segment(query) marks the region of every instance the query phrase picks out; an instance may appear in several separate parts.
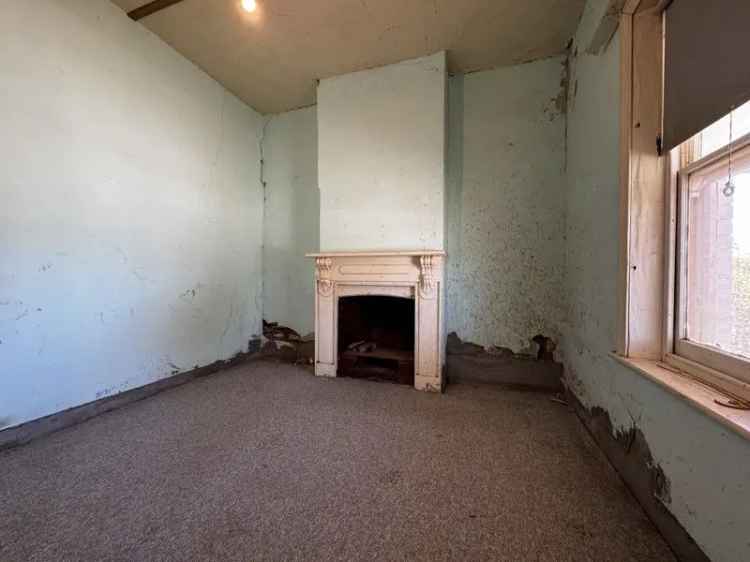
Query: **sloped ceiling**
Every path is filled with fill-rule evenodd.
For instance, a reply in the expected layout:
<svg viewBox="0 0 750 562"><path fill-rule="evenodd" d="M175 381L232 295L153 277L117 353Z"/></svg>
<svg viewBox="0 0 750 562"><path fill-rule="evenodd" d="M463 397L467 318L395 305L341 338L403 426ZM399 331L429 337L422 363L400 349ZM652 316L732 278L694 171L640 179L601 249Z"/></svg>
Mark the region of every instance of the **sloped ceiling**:
<svg viewBox="0 0 750 562"><path fill-rule="evenodd" d="M277 113L315 103L315 80L396 62L444 50L448 51L449 68L453 72L468 72L513 64L563 53L576 28L585 0L258 0L257 11L249 15L240 8L240 0L185 0L139 21L260 113ZM144 0L112 0L124 10L129 11L148 3Z"/></svg>

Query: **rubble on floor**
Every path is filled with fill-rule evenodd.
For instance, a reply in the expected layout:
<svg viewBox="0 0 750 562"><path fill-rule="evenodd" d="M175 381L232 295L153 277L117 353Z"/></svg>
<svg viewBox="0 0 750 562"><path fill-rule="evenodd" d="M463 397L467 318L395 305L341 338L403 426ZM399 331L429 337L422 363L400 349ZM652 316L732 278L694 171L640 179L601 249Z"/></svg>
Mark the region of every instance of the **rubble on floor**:
<svg viewBox="0 0 750 562"><path fill-rule="evenodd" d="M315 337L313 332L302 337L295 329L280 325L276 322L267 322L264 318L263 323L263 334L265 341L261 349L262 353L268 357L275 357L284 362L298 364L313 365L314 361Z"/></svg>
<svg viewBox="0 0 750 562"><path fill-rule="evenodd" d="M446 350L446 368L449 382L476 382L497 384L548 392L559 392L563 390L562 382L563 366L552 359L555 345L551 339L539 334L530 340L538 347L537 355L519 354L506 347L492 346L486 348L474 343L462 341L454 331L448 335Z"/></svg>
<svg viewBox="0 0 750 562"><path fill-rule="evenodd" d="M563 366L552 359L555 344L551 339L541 335L536 336L531 340L538 350L535 354L516 353L507 347L497 346L483 347L475 343L462 341L456 333L452 333L447 336L446 355L446 370L449 382L476 382L497 384L539 391L559 392L563 390L562 382ZM315 341L314 332L303 336L293 329L275 322L263 321L264 342L260 352L264 355L286 363L310 365L314 365ZM371 342L355 342L355 347L367 347Z"/></svg>

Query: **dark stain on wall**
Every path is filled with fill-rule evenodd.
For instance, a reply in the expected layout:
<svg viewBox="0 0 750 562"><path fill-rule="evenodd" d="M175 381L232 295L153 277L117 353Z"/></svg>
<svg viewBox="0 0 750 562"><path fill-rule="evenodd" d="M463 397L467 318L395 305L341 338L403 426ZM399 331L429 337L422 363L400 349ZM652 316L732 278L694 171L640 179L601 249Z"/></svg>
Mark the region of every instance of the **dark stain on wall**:
<svg viewBox="0 0 750 562"><path fill-rule="evenodd" d="M474 343L462 341L456 333L452 333L447 336L446 355L446 371L450 383L461 382L494 384L522 390L546 392L563 392L562 380L563 368L561 364L554 361L552 355L554 344L552 340L542 335L535 336L531 341L538 347L534 354L515 353L509 348L498 346L486 348Z"/></svg>
<svg viewBox="0 0 750 562"><path fill-rule="evenodd" d="M578 416L651 520L659 530L679 560L684 561L706 562L710 560L701 548L666 507L671 501L669 481L661 467L655 463L645 436L635 423L627 429L614 429L608 412L600 407L585 408L575 395L567 388L567 402L572 405Z"/></svg>

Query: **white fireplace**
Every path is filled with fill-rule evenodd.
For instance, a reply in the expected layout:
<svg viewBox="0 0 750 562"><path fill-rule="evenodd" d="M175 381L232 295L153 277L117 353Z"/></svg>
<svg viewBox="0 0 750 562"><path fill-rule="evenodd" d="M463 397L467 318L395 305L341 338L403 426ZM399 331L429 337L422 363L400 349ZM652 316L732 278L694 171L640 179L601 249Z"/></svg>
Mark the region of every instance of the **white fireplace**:
<svg viewBox="0 0 750 562"><path fill-rule="evenodd" d="M319 376L334 377L338 375L340 354L343 350L339 350L339 298L359 296L376 296L397 297L414 300L414 348L413 352L414 374L414 387L419 390L440 392L444 385L443 366L444 362L443 303L445 253L441 251L392 251L388 252L339 252L307 254L316 262L315 321L315 373Z"/></svg>

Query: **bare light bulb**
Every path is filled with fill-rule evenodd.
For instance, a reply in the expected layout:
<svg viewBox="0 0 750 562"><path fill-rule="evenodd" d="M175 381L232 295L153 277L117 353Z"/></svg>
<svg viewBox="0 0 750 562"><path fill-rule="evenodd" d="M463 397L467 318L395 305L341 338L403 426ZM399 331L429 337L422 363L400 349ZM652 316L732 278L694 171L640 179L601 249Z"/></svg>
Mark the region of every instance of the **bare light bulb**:
<svg viewBox="0 0 750 562"><path fill-rule="evenodd" d="M247 12L251 13L255 11L257 7L257 3L256 0L242 0L241 3L243 9Z"/></svg>

